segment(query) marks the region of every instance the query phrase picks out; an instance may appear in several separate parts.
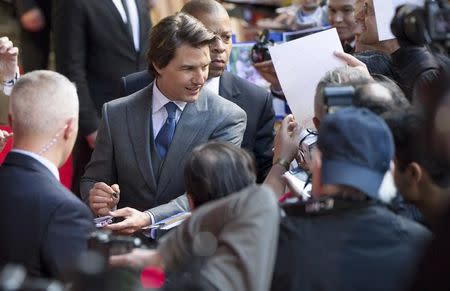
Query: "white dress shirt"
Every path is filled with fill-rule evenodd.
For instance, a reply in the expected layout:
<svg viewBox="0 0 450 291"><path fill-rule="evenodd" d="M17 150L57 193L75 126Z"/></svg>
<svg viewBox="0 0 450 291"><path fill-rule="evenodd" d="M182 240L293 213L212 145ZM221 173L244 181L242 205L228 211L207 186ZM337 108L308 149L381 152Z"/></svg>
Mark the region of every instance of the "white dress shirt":
<svg viewBox="0 0 450 291"><path fill-rule="evenodd" d="M176 121L177 123L187 103L179 101L172 101L162 94L162 93L158 88L155 80L153 88L152 109L152 114L153 134L153 138L156 139L157 135L161 129L165 122L168 116L167 110L164 106L168 103L171 102L175 103L178 107L176 113Z"/></svg>
<svg viewBox="0 0 450 291"><path fill-rule="evenodd" d="M14 152L22 154L30 157L36 160L48 169L55 177L59 182L60 180L60 178L58 169L52 162L45 158L35 153L29 151L18 149L12 149L11 152Z"/></svg>
<svg viewBox="0 0 450 291"><path fill-rule="evenodd" d="M213 92L219 95L219 89L220 81L220 77L214 77L216 78L212 78L206 81L205 86L207 88Z"/></svg>
<svg viewBox="0 0 450 291"><path fill-rule="evenodd" d="M140 45L139 41L140 37L139 38L140 33L139 28L139 19L138 12L135 0L126 0L127 5L130 18L133 35L133 40L136 51L139 51ZM120 14L124 23L128 22L127 16L123 6L121 0L112 0Z"/></svg>

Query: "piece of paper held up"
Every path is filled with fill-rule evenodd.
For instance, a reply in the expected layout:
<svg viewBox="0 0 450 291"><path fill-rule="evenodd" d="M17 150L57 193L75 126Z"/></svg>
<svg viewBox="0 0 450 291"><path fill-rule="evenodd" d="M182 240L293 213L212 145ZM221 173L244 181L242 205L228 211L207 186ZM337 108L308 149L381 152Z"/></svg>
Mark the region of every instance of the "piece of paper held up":
<svg viewBox="0 0 450 291"><path fill-rule="evenodd" d="M382 41L391 39L395 38L391 31L391 27L390 26L393 18L395 14L395 11L398 6L406 4L410 4L420 6L424 6L424 0L373 0L375 14L379 40Z"/></svg>
<svg viewBox="0 0 450 291"><path fill-rule="evenodd" d="M316 86L325 73L338 67L343 66L343 62L333 55L335 51L343 52L342 46L335 28L333 28L278 45L269 48L272 60L279 80L289 106L300 125L306 127L313 127L312 122L312 118L314 115L314 98Z"/></svg>

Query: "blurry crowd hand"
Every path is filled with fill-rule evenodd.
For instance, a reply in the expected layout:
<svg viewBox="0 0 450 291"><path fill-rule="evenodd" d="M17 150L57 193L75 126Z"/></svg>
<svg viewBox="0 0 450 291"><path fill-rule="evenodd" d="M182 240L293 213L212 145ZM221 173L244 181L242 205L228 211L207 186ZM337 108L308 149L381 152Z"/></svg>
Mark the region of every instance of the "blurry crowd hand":
<svg viewBox="0 0 450 291"><path fill-rule="evenodd" d="M273 161L283 160L290 163L298 156L299 152L299 139L301 128L295 120L294 116L291 114L285 117L281 123L280 127L275 137L274 143Z"/></svg>
<svg viewBox="0 0 450 291"><path fill-rule="evenodd" d="M119 185L115 184L110 186L103 182L94 183L94 187L89 191L89 206L94 213L99 216L104 216L108 215L112 210L116 208L120 198L120 190Z"/></svg>
<svg viewBox="0 0 450 291"><path fill-rule="evenodd" d="M4 130L1 130L0 128L0 152L2 151L8 140L10 138L13 136L13 133L10 133Z"/></svg>
<svg viewBox="0 0 450 291"><path fill-rule="evenodd" d="M4 82L9 81L14 79L18 70L18 55L19 51L17 47L14 47L13 43L9 39L8 37L0 37L0 81Z"/></svg>
<svg viewBox="0 0 450 291"><path fill-rule="evenodd" d="M26 30L30 32L36 32L40 31L44 28L46 24L45 22L45 18L40 8L32 8L24 13L20 18L20 20L22 27Z"/></svg>
<svg viewBox="0 0 450 291"><path fill-rule="evenodd" d="M345 63L347 66L352 67L359 70L360 71L369 78L372 78L365 64L359 60L355 57L347 53L341 52L335 52L335 56Z"/></svg>

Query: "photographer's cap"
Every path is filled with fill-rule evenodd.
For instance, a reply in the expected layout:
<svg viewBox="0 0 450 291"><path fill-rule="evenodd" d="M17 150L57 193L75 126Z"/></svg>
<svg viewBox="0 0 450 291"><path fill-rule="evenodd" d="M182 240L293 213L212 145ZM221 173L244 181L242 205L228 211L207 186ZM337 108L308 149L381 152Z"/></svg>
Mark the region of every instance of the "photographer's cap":
<svg viewBox="0 0 450 291"><path fill-rule="evenodd" d="M320 127L318 141L318 147L322 153L322 165L321 176L322 184L347 185L355 188L363 192L373 198L378 198L378 191L386 172L389 168L390 162L394 155L394 145L391 133L385 122L379 117L365 108L361 108L349 107L328 115L322 121Z"/></svg>

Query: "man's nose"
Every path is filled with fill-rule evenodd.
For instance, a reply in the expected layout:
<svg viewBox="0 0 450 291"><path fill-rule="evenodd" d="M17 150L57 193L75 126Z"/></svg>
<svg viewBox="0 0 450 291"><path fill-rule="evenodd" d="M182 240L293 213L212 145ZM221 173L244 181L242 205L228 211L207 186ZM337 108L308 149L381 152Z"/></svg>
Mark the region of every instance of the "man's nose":
<svg viewBox="0 0 450 291"><path fill-rule="evenodd" d="M224 52L226 47L223 41L220 36L216 36L214 40L211 45L211 49L213 52L220 53Z"/></svg>
<svg viewBox="0 0 450 291"><path fill-rule="evenodd" d="M343 15L343 13L342 12L339 12L335 13L334 17L334 21L337 22L342 22L344 18Z"/></svg>
<svg viewBox="0 0 450 291"><path fill-rule="evenodd" d="M192 79L191 81L196 85L202 85L205 83L207 76L207 70L206 72L200 68L196 70L195 70L193 74Z"/></svg>

